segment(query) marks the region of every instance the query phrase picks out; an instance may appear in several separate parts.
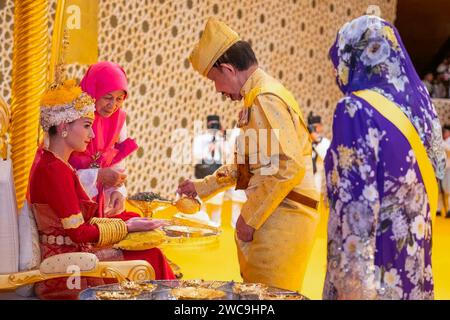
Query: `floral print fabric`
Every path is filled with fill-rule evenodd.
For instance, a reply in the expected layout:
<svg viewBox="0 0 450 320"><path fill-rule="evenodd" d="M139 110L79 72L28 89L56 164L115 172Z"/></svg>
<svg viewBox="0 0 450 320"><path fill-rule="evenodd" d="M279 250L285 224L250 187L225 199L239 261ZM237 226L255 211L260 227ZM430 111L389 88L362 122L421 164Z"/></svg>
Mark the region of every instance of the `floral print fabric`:
<svg viewBox="0 0 450 320"><path fill-rule="evenodd" d="M362 16L342 26L330 51L330 57L337 72L337 84L345 95L337 104L333 121L333 139L325 160L327 185L330 208L328 227L327 273L323 295L324 299L433 299L433 283L431 263L431 218L427 196L414 154L407 140L394 125L378 113L370 104L356 96L351 92L366 89L375 90L397 104L417 129L438 177L442 177L445 166L445 155L442 149L441 127L436 112L426 91L412 65L395 27L376 16Z"/></svg>

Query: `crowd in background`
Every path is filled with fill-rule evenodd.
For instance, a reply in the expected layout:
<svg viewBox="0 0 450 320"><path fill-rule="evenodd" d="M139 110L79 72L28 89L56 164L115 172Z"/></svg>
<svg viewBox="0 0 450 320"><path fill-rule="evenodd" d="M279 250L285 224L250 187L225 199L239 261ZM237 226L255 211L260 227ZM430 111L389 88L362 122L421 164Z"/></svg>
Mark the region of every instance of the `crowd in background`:
<svg viewBox="0 0 450 320"><path fill-rule="evenodd" d="M441 98L446 99L450 98L450 53L438 66L434 72L430 72L425 75L423 79L423 82L427 88L429 93L432 98Z"/></svg>

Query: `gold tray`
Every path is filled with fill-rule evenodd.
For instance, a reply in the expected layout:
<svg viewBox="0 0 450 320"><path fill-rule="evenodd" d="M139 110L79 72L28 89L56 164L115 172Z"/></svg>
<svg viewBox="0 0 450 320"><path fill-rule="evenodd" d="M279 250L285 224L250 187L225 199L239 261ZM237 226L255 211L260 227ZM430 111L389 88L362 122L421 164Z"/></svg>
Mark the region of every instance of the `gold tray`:
<svg viewBox="0 0 450 320"><path fill-rule="evenodd" d="M187 214L192 214L198 212L200 209L200 203L198 200L185 197L183 197L175 201L165 200L159 200L157 199L149 201L142 200L128 199L131 204L141 210L146 217L152 217L157 210L162 210L170 207L175 209L181 212L185 212Z"/></svg>
<svg viewBox="0 0 450 320"><path fill-rule="evenodd" d="M162 228L166 233L166 242L161 246L197 246L214 245L218 244L221 231L219 230L214 230L203 228L188 227L182 225L173 224ZM167 228L171 229L171 227L190 228L195 232L189 233L179 233L177 236L177 233L167 233ZM198 231L199 230L205 230L203 231Z"/></svg>
<svg viewBox="0 0 450 320"><path fill-rule="evenodd" d="M178 287L180 288L175 288L171 290L171 295L179 300L207 300L226 299L227 293L223 291L216 289L205 288L199 287Z"/></svg>
<svg viewBox="0 0 450 320"><path fill-rule="evenodd" d="M195 227L189 226L172 224L174 225L164 226L163 229L166 233L167 236L172 237L203 237L207 236L214 235L217 233L210 229L206 228Z"/></svg>
<svg viewBox="0 0 450 320"><path fill-rule="evenodd" d="M129 202L134 206L141 210L145 217L152 217L155 212L155 211L165 209L163 208L173 207L172 201L156 200L149 201L128 199Z"/></svg>

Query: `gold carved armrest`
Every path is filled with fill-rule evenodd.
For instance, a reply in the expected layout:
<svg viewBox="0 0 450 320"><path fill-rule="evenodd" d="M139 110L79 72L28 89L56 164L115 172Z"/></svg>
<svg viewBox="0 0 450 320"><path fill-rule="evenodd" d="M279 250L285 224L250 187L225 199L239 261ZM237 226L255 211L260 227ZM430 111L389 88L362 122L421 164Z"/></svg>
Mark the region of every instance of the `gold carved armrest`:
<svg viewBox="0 0 450 320"><path fill-rule="evenodd" d="M10 290L25 285L54 278L80 276L104 278L114 278L121 282L128 279L134 281L152 280L155 279L155 272L152 266L146 260L114 261L109 261L101 262L93 253L85 253L78 252L74 253L68 253L56 255L46 259L42 262L39 269L9 274L0 274L0 290Z"/></svg>

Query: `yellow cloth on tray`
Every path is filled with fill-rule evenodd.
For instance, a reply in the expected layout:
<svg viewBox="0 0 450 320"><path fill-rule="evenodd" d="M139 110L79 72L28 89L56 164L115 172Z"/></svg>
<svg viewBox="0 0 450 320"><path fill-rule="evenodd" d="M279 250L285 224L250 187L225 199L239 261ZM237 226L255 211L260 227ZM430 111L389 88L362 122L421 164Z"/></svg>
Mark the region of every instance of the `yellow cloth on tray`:
<svg viewBox="0 0 450 320"><path fill-rule="evenodd" d="M309 257L314 241L314 237L318 222L318 214L316 210L285 198L291 190L319 201L319 196L315 188L311 156L312 149L307 128L294 109L283 101L290 101L277 94L266 93L257 95L249 107L250 115L248 123L243 127L243 135L247 137L244 143L238 144L237 157L249 156L250 168L253 175L245 192L248 200L242 207L241 214L247 224L256 229L252 242L236 240L241 271L244 281L251 282L260 282L273 286L293 290L300 290ZM203 200L236 183L236 164L222 166L218 171L227 173L230 179L217 178L215 174L194 181L197 193ZM261 87L267 88L281 86L279 82L258 68L246 82L240 92L245 98L254 88ZM261 152L269 162L264 162ZM268 139L261 139L262 135L266 135ZM270 129L275 129L272 135ZM272 173L270 167L275 169Z"/></svg>
<svg viewBox="0 0 450 320"><path fill-rule="evenodd" d="M114 248L123 249L121 250L137 251L151 249L160 245L165 242L165 233L160 230L153 230L149 231L141 232L136 232L128 233L126 237L118 243L114 245Z"/></svg>

